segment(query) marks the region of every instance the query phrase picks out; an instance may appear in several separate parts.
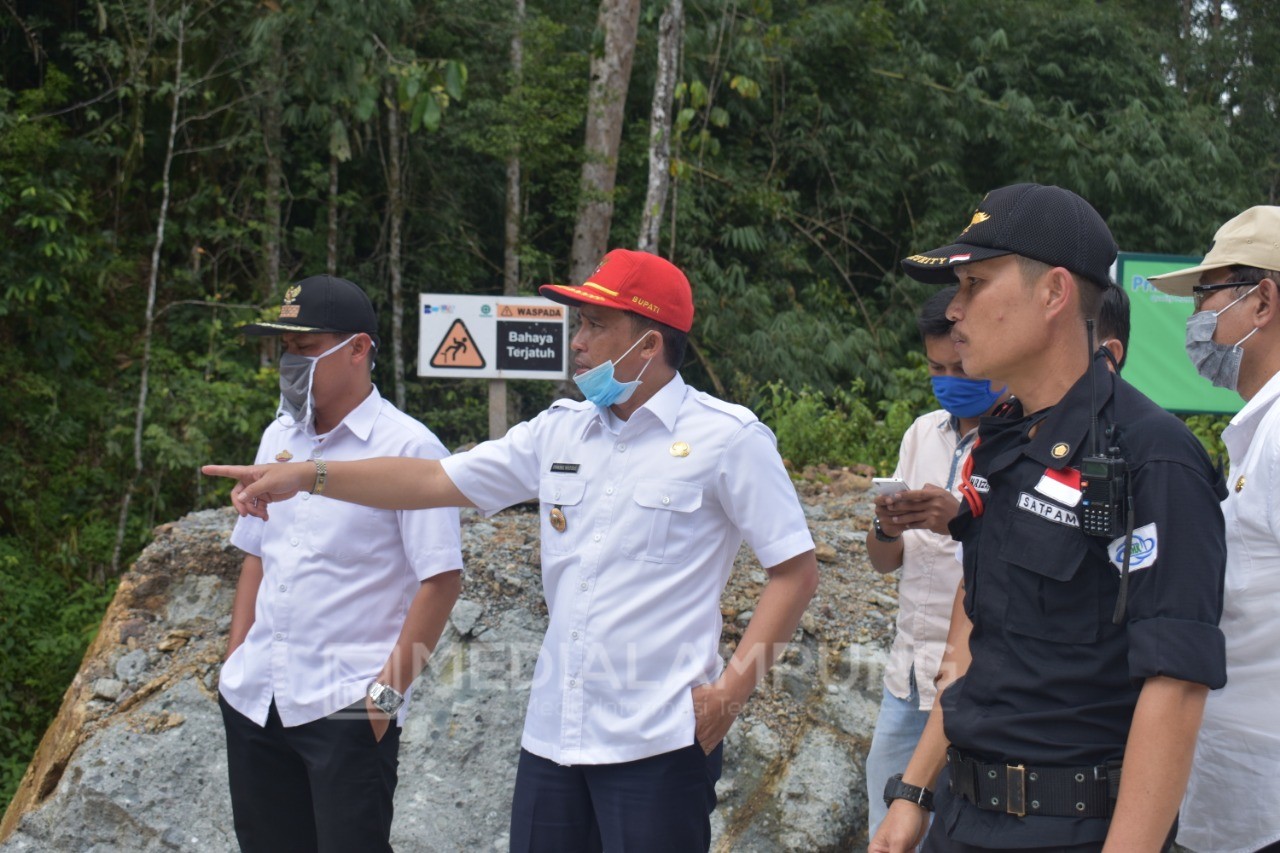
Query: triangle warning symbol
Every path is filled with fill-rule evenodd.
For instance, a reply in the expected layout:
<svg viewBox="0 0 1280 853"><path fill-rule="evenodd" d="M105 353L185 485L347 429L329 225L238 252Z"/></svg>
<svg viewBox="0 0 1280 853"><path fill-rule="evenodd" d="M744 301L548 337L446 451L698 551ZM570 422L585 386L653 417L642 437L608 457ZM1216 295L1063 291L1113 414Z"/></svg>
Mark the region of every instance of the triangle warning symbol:
<svg viewBox="0 0 1280 853"><path fill-rule="evenodd" d="M442 368L460 368L481 369L486 366L485 360L474 340L462 320L455 320L443 337L430 362L431 367Z"/></svg>

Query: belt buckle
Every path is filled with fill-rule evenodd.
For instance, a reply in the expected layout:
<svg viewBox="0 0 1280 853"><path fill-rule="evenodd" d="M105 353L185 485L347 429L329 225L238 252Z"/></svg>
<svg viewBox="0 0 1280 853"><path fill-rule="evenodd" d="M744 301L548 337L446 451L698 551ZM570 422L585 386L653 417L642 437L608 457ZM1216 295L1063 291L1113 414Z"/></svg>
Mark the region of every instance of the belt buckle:
<svg viewBox="0 0 1280 853"><path fill-rule="evenodd" d="M1025 766L1020 764L1018 765L1006 765L1006 780L1007 784L1006 801L1006 813L1022 818L1026 813Z"/></svg>

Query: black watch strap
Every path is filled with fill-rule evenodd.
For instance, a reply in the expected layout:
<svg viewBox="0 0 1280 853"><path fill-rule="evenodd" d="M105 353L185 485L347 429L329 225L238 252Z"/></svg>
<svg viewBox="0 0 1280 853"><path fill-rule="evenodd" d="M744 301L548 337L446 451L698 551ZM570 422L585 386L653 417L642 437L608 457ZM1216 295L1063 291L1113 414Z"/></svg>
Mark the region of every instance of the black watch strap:
<svg viewBox="0 0 1280 853"><path fill-rule="evenodd" d="M886 806L891 805L893 800L898 799L907 800L931 812L933 811L933 792L929 789L908 784L902 781L902 774L896 774L887 780L883 795Z"/></svg>
<svg viewBox="0 0 1280 853"><path fill-rule="evenodd" d="M880 525L879 516L874 516L873 521L874 534L877 540L882 542L891 543L899 540L902 536L891 536L884 532Z"/></svg>

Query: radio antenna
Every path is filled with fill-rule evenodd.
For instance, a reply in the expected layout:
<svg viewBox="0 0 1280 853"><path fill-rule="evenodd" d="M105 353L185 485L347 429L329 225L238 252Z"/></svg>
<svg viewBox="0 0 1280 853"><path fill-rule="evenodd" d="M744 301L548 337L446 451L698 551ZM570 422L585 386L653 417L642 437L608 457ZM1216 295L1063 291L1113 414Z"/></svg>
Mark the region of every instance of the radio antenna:
<svg viewBox="0 0 1280 853"><path fill-rule="evenodd" d="M1093 365L1095 350L1094 320L1090 318L1086 322L1089 357L1087 368L1089 374L1091 399L1090 412L1090 440L1093 456L1101 456L1102 452L1097 423L1097 384L1093 369Z"/></svg>

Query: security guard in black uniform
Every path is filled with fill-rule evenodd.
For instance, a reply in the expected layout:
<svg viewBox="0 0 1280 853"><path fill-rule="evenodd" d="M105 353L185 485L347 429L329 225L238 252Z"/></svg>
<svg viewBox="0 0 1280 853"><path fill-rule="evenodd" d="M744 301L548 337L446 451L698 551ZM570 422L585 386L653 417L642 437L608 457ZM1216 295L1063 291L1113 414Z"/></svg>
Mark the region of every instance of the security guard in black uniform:
<svg viewBox="0 0 1280 853"><path fill-rule="evenodd" d="M983 419L953 534L963 545L964 579L953 615L947 664L959 677L945 688L907 771L885 788L891 811L869 849L878 852L913 850L926 829L928 807L938 810L923 850L1155 851L1169 847L1207 691L1225 684L1225 645L1217 624L1221 612L1225 555L1221 502L1226 490L1203 449L1186 427L1107 369L1106 358L1091 350L1085 319L1095 317L1117 247L1103 220L1080 196L1058 187L1022 184L989 192L955 244L902 261L908 275L929 283L961 282L948 314L966 373L1006 381L1021 404L1009 417Z"/></svg>

